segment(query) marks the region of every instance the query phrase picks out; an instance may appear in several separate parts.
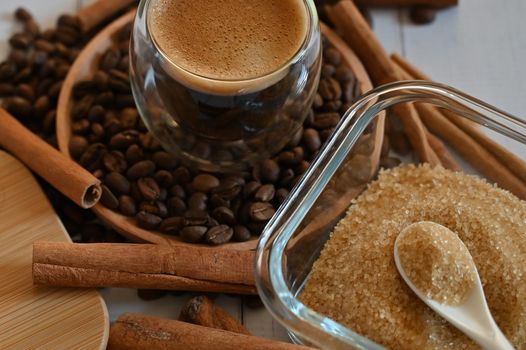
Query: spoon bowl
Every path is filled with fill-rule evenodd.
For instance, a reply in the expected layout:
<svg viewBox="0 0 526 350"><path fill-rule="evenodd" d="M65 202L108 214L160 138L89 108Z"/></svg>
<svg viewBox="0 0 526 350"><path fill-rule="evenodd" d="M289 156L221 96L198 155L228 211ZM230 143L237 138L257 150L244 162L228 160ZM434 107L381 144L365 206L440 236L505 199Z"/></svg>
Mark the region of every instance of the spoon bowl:
<svg viewBox="0 0 526 350"><path fill-rule="evenodd" d="M395 264L402 278L414 293L427 305L434 311L453 325L485 349L508 350L514 349L511 344L502 332L494 320L488 307L480 277L473 262L472 266L474 273L474 283L471 289L467 293L464 300L459 305L449 305L435 300L424 293L412 280L408 275L400 258L399 249L400 242L409 230L417 227L421 228L431 223L425 222L419 222L408 226L400 233L395 241L394 248L394 258ZM451 232L451 237L455 236L454 239L465 248L466 251L469 255L469 251L462 241L452 232L448 229L438 224L432 223L434 225L441 226L442 229ZM470 259L472 263L474 259Z"/></svg>

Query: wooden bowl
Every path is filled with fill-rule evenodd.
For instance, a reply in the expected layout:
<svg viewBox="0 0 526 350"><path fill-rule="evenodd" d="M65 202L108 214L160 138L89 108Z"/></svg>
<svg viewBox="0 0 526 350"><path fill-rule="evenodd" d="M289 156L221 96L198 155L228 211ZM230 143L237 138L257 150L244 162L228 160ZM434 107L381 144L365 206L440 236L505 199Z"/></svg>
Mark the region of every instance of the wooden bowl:
<svg viewBox="0 0 526 350"><path fill-rule="evenodd" d="M125 25L133 21L135 15L134 11L124 15L110 24L95 37L82 51L71 68L64 82L58 101L56 124L59 149L66 155L71 158L68 147L71 135L71 111L73 107L72 91L75 84L80 81L90 78L96 69L96 64L102 53L112 45L111 37ZM118 232L126 237L135 241L172 245L196 245L182 242L178 237L167 235L157 231L145 230L136 225L134 218L127 217L105 207L100 203L92 208L96 215ZM322 25L322 32L338 51L345 52L342 56L344 61L352 70L360 83L361 92L365 92L371 89L372 85L364 67L360 61L341 39L326 26ZM375 141L374 162L378 164L381 146L383 139L383 131L384 125L383 118L378 118L378 126L374 135ZM255 250L258 241L256 237L254 239L246 242L224 244L212 249L223 248L242 250Z"/></svg>

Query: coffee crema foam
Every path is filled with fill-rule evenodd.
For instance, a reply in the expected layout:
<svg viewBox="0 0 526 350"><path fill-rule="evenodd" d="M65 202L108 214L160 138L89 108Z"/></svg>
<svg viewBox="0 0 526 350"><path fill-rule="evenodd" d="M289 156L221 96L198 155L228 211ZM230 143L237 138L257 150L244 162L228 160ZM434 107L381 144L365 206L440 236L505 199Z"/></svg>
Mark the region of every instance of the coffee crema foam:
<svg viewBox="0 0 526 350"><path fill-rule="evenodd" d="M227 94L242 91L256 91L274 84L285 75L286 63L293 58L302 46L308 31L309 21L308 13L304 0L151 0L148 15L148 25L152 38L167 60L163 65L167 72L184 84L199 90Z"/></svg>

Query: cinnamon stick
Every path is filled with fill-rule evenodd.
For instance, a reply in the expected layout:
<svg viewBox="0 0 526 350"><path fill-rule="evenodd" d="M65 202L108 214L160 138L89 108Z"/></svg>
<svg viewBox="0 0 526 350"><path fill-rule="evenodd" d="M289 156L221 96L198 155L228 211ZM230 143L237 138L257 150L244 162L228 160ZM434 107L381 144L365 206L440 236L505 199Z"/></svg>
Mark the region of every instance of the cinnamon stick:
<svg viewBox="0 0 526 350"><path fill-rule="evenodd" d="M0 146L14 155L28 167L66 196L83 208L89 208L95 205L100 198L101 192L100 181L72 160L71 160L26 128L4 109L0 107Z"/></svg>
<svg viewBox="0 0 526 350"><path fill-rule="evenodd" d="M242 334L250 335L249 331L236 319L232 316L224 309L216 304L206 296L198 296L192 298L186 302L181 311L179 318L180 321L186 322L206 327L224 330Z"/></svg>
<svg viewBox="0 0 526 350"><path fill-rule="evenodd" d="M334 5L326 5L325 10L327 15L332 22L341 32L345 40L358 56L366 67L369 74L375 85L379 85L400 80L398 75L388 55L366 21L351 0L341 0ZM432 166L441 164L440 160L429 144L424 127L413 107L407 104L403 104L392 107L402 121L407 134L410 141L421 161L430 163Z"/></svg>
<svg viewBox="0 0 526 350"><path fill-rule="evenodd" d="M416 108L422 119L428 128L434 133L443 139L456 149L459 154L491 181L498 184L502 188L507 189L522 199L526 199L526 184L517 177L505 166L496 159L493 154L448 119L436 108L428 104L421 103L417 103ZM407 79L414 78L405 72L401 66L396 66L401 75Z"/></svg>
<svg viewBox="0 0 526 350"><path fill-rule="evenodd" d="M431 147L435 152L439 158L443 167L455 171L460 171L461 167L458 163L453 157L452 155L444 144L438 137L431 133L428 130L426 134Z"/></svg>
<svg viewBox="0 0 526 350"><path fill-rule="evenodd" d="M80 20L83 31L88 32L115 16L120 12L130 6L137 2L135 0L98 0L81 9L77 14L77 16Z"/></svg>
<svg viewBox="0 0 526 350"><path fill-rule="evenodd" d="M367 7L402 7L423 6L435 8L443 8L457 5L459 0L353 0L357 5Z"/></svg>
<svg viewBox="0 0 526 350"><path fill-rule="evenodd" d="M111 326L108 344L108 350L143 350L155 349L160 350L199 350L204 349L227 350L239 350L243 349L260 350L313 350L313 348L275 341L258 337L194 325L180 321L170 320L138 314L127 313L120 316Z"/></svg>
<svg viewBox="0 0 526 350"><path fill-rule="evenodd" d="M173 247L145 244L82 244L51 242L35 242L33 246L33 280L35 284L42 285L76 287L122 287L148 289L159 289L246 294L257 294L252 270L254 255L253 251L239 251L201 247Z"/></svg>
<svg viewBox="0 0 526 350"><path fill-rule="evenodd" d="M495 157L503 164L507 166L511 172L512 172L523 181L526 182L526 162L486 135L472 122L450 111L444 110L440 110L443 115L475 140L482 146L486 148ZM392 54L392 59L414 79L427 80L432 80L432 79L410 63L404 58L398 54Z"/></svg>

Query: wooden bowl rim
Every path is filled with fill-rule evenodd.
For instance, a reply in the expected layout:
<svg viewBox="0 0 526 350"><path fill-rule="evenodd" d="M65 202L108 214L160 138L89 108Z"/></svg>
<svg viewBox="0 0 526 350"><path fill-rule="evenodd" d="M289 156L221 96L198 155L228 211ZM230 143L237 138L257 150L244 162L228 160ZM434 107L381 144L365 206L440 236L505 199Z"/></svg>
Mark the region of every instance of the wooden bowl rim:
<svg viewBox="0 0 526 350"><path fill-rule="evenodd" d="M122 16L111 23L96 35L83 49L73 64L63 84L59 97L57 108L56 128L59 150L70 158L69 145L71 134L71 110L73 106L72 89L76 82L83 80L93 71L94 58L106 50L111 44L109 38L125 25L133 20L135 16L135 9ZM160 232L142 229L136 225L133 218L127 217L105 207L100 203L91 208L98 217L122 235L132 240L141 242L177 246L193 246L197 244L183 242L176 237L167 235ZM334 46L340 51L347 49L347 56L352 58L346 62L355 75L360 85L362 94L372 88L372 84L364 67L356 55L342 41L338 42L339 37L322 23L321 31ZM257 237L246 242L232 242L216 247L209 246L204 244L202 246L214 249L254 250L259 242ZM381 130L383 136L383 120L381 120Z"/></svg>

